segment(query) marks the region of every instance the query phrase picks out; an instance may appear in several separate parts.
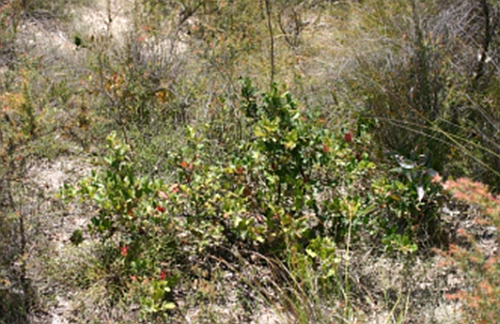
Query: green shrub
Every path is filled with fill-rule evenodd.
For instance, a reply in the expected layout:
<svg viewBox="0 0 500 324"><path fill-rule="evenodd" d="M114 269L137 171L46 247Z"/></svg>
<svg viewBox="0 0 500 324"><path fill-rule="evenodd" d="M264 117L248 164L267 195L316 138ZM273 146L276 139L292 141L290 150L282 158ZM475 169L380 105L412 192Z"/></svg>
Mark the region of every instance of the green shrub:
<svg viewBox="0 0 500 324"><path fill-rule="evenodd" d="M147 178L141 178L137 176L134 163L130 161L129 148L118 140L114 133L108 137L109 154L104 159L106 165L102 172L93 172L91 176L81 181L76 188L67 187L61 192L66 199L78 197L83 201L91 201L99 207L98 215L94 216L88 226L90 233L100 238L103 245L110 246L109 260L104 261L109 272L108 279L111 290L118 290L118 296L138 282L144 282L141 287L143 294L140 300L145 312L154 314L174 307L166 298L177 280L176 269L170 266L178 253L179 245L173 229L175 226L171 215L166 214L159 197L164 186L161 180L151 181ZM73 244L79 244L82 240L81 232L77 229L72 236Z"/></svg>
<svg viewBox="0 0 500 324"><path fill-rule="evenodd" d="M441 235L441 221L439 213L442 198L440 185L431 181L437 173L427 165L426 157L421 155L417 161L409 159L396 155L397 167L390 170L393 175L383 176L373 183L372 187L375 193L375 199L381 208L379 216L372 221L377 223L376 228L385 229L382 241L389 249L395 248L403 252L414 252L418 245L432 246L446 243Z"/></svg>
<svg viewBox="0 0 500 324"><path fill-rule="evenodd" d="M404 252L414 252L420 236L437 223L437 219L427 217L439 188L432 185L428 178L433 173L422 166L396 169L401 178L395 182L371 161L368 152L364 152L363 131L357 133L347 132L342 137L332 134L321 119L309 114L286 92L281 94L275 85L269 93L258 93L247 79L242 84L240 128L218 129L209 124L187 127L184 147L166 153L174 181L167 182L149 177L140 177L130 149L113 134L108 137L108 149L103 169L82 180L76 188L66 188L63 192L68 198L77 197L95 204L99 210L88 226L89 230L114 251L106 262L111 285L120 290L132 288L130 277L140 283L135 289L144 311L150 315L166 315L174 305L169 303L170 293L177 280L197 271L198 266L189 267L190 262L212 256L223 258L234 249L274 258L289 267L293 277L322 263L318 270L324 287L332 287L335 276L335 246L340 243L348 248L368 232L374 238L382 238L388 248ZM79 243L82 237L81 232L74 232L73 241ZM304 283L309 285L314 283L306 278ZM315 283L310 289L319 289ZM377 210L384 203L385 209ZM222 137L223 131L231 131Z"/></svg>
<svg viewBox="0 0 500 324"><path fill-rule="evenodd" d="M337 138L324 127L321 121L315 120L300 108L288 93L281 95L275 86L271 92L262 94L261 99L247 79L242 86L242 108L246 115L243 126L246 131L239 143L225 144L205 138L202 131L188 133L189 145L176 160L181 169L178 185L180 195L176 203L184 210L171 212L189 215L188 219L197 220L196 228L200 228L200 222L212 221L220 226L219 232L225 233L227 240L240 239L244 241L249 240L262 245L267 252L281 251L291 244L306 243L318 234L332 235L339 241L343 240L349 224L341 205L343 199L361 200L356 192L350 192L351 185L375 167L363 156L356 157L348 141ZM363 224L362 210L356 217L357 228Z"/></svg>

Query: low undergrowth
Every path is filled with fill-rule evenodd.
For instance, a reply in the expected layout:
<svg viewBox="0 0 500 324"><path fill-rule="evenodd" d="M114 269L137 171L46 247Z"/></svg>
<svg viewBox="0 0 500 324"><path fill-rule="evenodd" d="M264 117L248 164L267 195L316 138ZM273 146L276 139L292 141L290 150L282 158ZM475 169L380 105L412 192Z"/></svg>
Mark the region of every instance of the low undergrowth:
<svg viewBox="0 0 500 324"><path fill-rule="evenodd" d="M447 258L443 266L452 266L460 270L465 278L465 288L452 293L448 293L445 297L450 300L457 300L463 303L463 323L485 323L494 322L500 314L498 303L500 292L498 275L500 271L499 255L496 251L500 238L499 202L498 197L490 193L488 187L483 184L462 178L455 181L449 180L444 183L445 189L451 191L456 199L464 201L480 208L481 214L473 220L474 226L468 229L460 228L458 234L466 244L466 246L456 244L450 245L449 250L445 252L439 251Z"/></svg>

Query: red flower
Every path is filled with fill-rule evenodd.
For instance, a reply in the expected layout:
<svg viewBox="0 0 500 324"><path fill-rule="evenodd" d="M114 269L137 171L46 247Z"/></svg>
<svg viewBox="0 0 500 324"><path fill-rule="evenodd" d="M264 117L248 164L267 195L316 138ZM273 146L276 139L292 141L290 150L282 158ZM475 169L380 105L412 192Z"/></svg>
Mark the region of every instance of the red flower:
<svg viewBox="0 0 500 324"><path fill-rule="evenodd" d="M126 257L128 253L128 251L130 247L128 246L121 246L119 247L121 255L124 257Z"/></svg>
<svg viewBox="0 0 500 324"><path fill-rule="evenodd" d="M159 277L159 280L164 280L167 276L167 274L165 270L163 268Z"/></svg>
<svg viewBox="0 0 500 324"><path fill-rule="evenodd" d="M165 212L165 210L162 206L158 206L157 205L156 210L161 213Z"/></svg>
<svg viewBox="0 0 500 324"><path fill-rule="evenodd" d="M344 138L345 142L349 143L352 142L352 134L349 132L347 132L344 136Z"/></svg>
<svg viewBox="0 0 500 324"><path fill-rule="evenodd" d="M187 169L191 171L192 171L194 167L193 164L189 163L185 161L184 161L180 163L180 165L183 169Z"/></svg>

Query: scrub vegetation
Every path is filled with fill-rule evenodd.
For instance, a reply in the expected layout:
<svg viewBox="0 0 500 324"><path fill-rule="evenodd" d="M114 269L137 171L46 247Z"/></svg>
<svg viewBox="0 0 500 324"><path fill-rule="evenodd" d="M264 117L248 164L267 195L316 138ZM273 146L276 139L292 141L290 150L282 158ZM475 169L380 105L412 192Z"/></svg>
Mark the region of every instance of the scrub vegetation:
<svg viewBox="0 0 500 324"><path fill-rule="evenodd" d="M494 323L500 316L500 209L497 195L500 190L500 5L494 0L360 0L237 0L122 0L3 0L0 7L0 323Z"/></svg>

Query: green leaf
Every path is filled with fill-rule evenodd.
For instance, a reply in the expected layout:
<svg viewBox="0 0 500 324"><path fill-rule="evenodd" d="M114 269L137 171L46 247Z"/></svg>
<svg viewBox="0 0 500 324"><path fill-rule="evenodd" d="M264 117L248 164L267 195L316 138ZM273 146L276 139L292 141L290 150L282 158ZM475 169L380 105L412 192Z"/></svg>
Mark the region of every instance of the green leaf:
<svg viewBox="0 0 500 324"><path fill-rule="evenodd" d="M318 256L317 253L316 253L310 249L306 249L306 251L307 255L311 257L312 258L316 258Z"/></svg>
<svg viewBox="0 0 500 324"><path fill-rule="evenodd" d="M254 135L257 137L265 137L266 135L265 131L260 127L258 126L257 125L254 129Z"/></svg>
<svg viewBox="0 0 500 324"><path fill-rule="evenodd" d="M176 308L176 307L175 303L171 302L163 302L163 303L161 307L162 310L172 310Z"/></svg>
<svg viewBox="0 0 500 324"><path fill-rule="evenodd" d="M83 242L83 235L81 230L80 229L76 229L78 230L75 230L70 238L70 240L73 244L77 246Z"/></svg>

